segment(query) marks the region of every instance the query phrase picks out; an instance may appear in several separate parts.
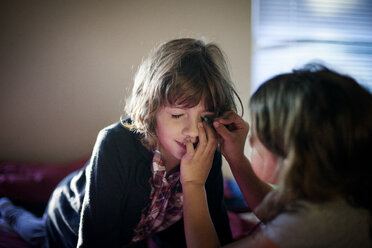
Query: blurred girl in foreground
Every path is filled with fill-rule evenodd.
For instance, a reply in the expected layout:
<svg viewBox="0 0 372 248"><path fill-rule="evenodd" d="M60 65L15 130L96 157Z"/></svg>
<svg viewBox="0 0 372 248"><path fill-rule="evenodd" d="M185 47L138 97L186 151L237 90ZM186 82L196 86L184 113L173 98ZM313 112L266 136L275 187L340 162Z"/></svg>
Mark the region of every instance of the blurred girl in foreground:
<svg viewBox="0 0 372 248"><path fill-rule="evenodd" d="M232 112L222 118L216 118L213 123L214 129L205 123L201 124L199 130L199 145L194 149L190 143L187 147L187 153L181 161L181 180L184 196L184 214L187 243L189 247L219 247L218 239L209 216L204 186L210 167L204 165L206 161L211 165L213 151L217 146L219 136L221 151L227 160L248 204L263 224L260 230L253 235L229 245L228 247L371 247L371 179L369 171L372 142L372 95L351 78L337 73L323 66L317 65L309 65L304 68L291 73L279 75L265 82L253 95L250 102L251 126L249 141L252 151L250 161L244 156L244 145L249 127L239 116ZM251 166L275 166L279 174L278 188L274 190L255 175Z"/></svg>

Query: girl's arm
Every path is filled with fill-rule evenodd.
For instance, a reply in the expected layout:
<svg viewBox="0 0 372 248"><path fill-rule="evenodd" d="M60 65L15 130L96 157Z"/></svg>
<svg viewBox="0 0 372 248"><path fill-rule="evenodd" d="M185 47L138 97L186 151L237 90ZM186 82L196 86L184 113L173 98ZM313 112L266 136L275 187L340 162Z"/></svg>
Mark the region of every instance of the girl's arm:
<svg viewBox="0 0 372 248"><path fill-rule="evenodd" d="M209 213L205 189L205 183L212 165L214 154L217 147L217 136L210 126L205 123L199 123L199 143L195 150L191 142L187 142L187 151L181 161L181 180L184 200L183 205L184 221L186 241L188 247L219 247L219 241Z"/></svg>
<svg viewBox="0 0 372 248"><path fill-rule="evenodd" d="M212 248L219 247L219 240L215 229L211 219L208 207L205 190L203 185L200 185L191 183L183 184L184 204L183 210L184 212L184 219L186 242L188 247L201 247L206 248L210 247Z"/></svg>
<svg viewBox="0 0 372 248"><path fill-rule="evenodd" d="M213 154L217 146L217 140L213 129L206 124L199 124L199 143L196 149L194 150L192 143L188 141L187 148L187 152L181 160L181 180L183 191L184 203L183 201L184 223L187 246L194 248L213 248L220 247L219 240L210 216L205 189L205 183L212 165ZM278 248L278 246L260 233L255 235L230 244L225 247L255 247Z"/></svg>
<svg viewBox="0 0 372 248"><path fill-rule="evenodd" d="M272 190L272 187L258 178L254 172L248 159L244 154L244 148L249 128L249 125L240 116L233 112L228 112L222 117L215 120L213 124L215 129L219 136L220 140L221 153L223 154L230 166L233 174L240 188L245 199L249 206L253 211L262 201L268 192Z"/></svg>
<svg viewBox="0 0 372 248"><path fill-rule="evenodd" d="M225 248L250 248L248 247L257 248L279 248L279 246L266 237L260 233L258 233L258 234L241 239L224 247Z"/></svg>

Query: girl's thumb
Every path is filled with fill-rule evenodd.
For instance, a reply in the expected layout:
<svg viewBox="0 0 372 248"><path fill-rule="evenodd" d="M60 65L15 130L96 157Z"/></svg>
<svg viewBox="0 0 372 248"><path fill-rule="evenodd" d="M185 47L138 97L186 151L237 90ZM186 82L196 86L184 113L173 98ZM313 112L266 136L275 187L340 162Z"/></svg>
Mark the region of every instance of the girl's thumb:
<svg viewBox="0 0 372 248"><path fill-rule="evenodd" d="M227 136L229 131L228 130L226 127L217 121L216 120L213 124L214 127L216 131L223 139L227 137L225 136Z"/></svg>

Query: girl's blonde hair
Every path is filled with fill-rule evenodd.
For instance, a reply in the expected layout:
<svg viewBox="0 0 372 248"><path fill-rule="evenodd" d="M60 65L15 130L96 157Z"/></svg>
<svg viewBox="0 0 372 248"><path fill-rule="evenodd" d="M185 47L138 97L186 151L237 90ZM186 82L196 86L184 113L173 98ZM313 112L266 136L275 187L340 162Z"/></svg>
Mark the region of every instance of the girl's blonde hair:
<svg viewBox="0 0 372 248"><path fill-rule="evenodd" d="M187 38L183 39L176 39L160 45L156 50L152 52L148 58L143 61L138 70L135 77L132 93L127 102L125 109L132 122L121 122L126 126L135 130L142 135L144 144L150 149L154 147L157 142L155 117L160 107L164 105L176 105L184 107L194 107L204 99L206 110L214 112L217 117L229 110L237 111L237 107L235 101L235 96L239 101L241 106L241 101L233 86L226 61L222 52L218 46L212 43L206 44L202 41L196 39Z"/></svg>
<svg viewBox="0 0 372 248"><path fill-rule="evenodd" d="M372 146L372 96L370 92L362 87L353 79L347 76L339 74L321 65L312 64L292 73L279 75L265 82L253 95L250 102L250 110L258 138L269 150L280 157L283 162L283 168L279 184L279 190L271 203L261 210L270 219L274 217L290 203L300 199L315 202L323 202L341 196L354 206L368 208L371 212L371 183L369 170L370 164L370 150ZM276 212L270 211L277 208Z"/></svg>

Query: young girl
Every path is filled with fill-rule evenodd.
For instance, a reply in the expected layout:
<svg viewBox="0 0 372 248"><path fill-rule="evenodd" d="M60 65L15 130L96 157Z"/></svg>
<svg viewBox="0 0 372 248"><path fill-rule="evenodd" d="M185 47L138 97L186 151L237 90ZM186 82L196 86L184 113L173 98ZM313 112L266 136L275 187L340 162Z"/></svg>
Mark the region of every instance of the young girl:
<svg viewBox="0 0 372 248"><path fill-rule="evenodd" d="M249 125L234 113L216 119L213 124L221 140L221 151L227 160L248 204L264 224L257 233L228 246L235 247L372 247L371 205L372 183L369 170L370 152L372 145L372 95L351 78L337 73L319 65L312 65L306 68L277 76L267 81L255 92L250 101L251 127L251 135L249 141L252 150L250 162L244 155L244 145ZM181 180L184 192L184 215L188 247L218 247L219 243L208 213L204 190L204 184L209 168L197 163L204 152L189 145L187 151L181 162ZM251 164L257 166L278 166L280 173L277 191L272 189L254 174ZM216 136L211 127L204 125L199 135L205 144L216 143Z"/></svg>
<svg viewBox="0 0 372 248"><path fill-rule="evenodd" d="M144 61L137 72L132 93L126 106L126 111L130 117L103 129L99 134L90 160L84 168L66 177L57 187L51 197L45 214L46 236L50 247L133 247L146 246L146 239L150 237L162 247L185 247L185 242L182 218L183 214L183 196L180 181L179 164L186 151L186 142L198 147L199 139L198 127L204 115L222 116L226 111L236 110L235 98L236 94L231 81L223 54L216 45L193 39L177 39L163 44ZM223 199L223 187L221 167L221 153L215 149L212 153L211 170L205 185L213 224L223 245L233 240ZM4 211L3 215L21 215L8 205L9 211ZM30 242L30 236L22 235ZM17 230L22 234L26 232Z"/></svg>

